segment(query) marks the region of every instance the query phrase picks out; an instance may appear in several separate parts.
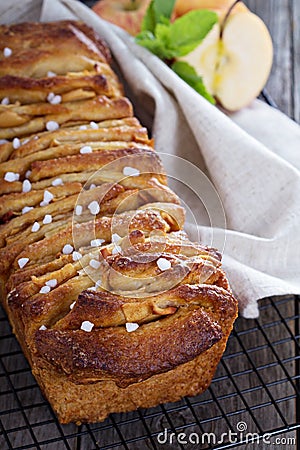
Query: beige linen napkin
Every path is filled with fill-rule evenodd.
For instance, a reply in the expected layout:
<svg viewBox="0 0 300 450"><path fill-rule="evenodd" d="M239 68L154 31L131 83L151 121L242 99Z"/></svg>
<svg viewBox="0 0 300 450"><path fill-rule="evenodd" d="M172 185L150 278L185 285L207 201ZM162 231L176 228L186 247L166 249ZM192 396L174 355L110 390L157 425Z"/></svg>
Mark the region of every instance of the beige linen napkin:
<svg viewBox="0 0 300 450"><path fill-rule="evenodd" d="M189 210L187 228L192 237L216 246L223 251L223 261L234 293L239 300L241 314L249 318L258 316L257 300L270 295L300 294L300 127L277 111L259 101L254 102L242 111L228 116L202 98L181 80L156 57L134 43L133 39L122 30L103 21L84 5L74 0L44 0L40 20L46 21L70 18L83 20L94 28L108 43L128 85L128 94L134 101L137 115L152 129L157 149L162 155L171 182ZM15 16L18 21L27 19L25 12L12 11L4 17L7 22ZM32 17L33 4L39 10L40 0L26 0L27 8Z"/></svg>

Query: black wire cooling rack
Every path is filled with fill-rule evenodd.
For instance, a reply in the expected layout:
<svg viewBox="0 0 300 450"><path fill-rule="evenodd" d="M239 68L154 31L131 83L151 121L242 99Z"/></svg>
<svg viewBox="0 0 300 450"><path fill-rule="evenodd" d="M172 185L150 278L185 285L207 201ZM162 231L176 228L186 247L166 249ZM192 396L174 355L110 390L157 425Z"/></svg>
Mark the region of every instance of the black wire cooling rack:
<svg viewBox="0 0 300 450"><path fill-rule="evenodd" d="M254 320L238 319L210 388L202 395L185 399L179 402L125 414L113 414L103 423L79 426L73 425L60 425L46 400L42 396L38 386L31 374L30 368L12 332L4 313L1 309L0 366L0 427L0 449L38 449L57 450L124 449L128 450L161 449L236 448L253 439L262 448L270 448L270 444L277 444L279 449L295 449L300 428L299 413L300 398L299 387L299 298L293 297L266 298L260 302L260 318Z"/></svg>

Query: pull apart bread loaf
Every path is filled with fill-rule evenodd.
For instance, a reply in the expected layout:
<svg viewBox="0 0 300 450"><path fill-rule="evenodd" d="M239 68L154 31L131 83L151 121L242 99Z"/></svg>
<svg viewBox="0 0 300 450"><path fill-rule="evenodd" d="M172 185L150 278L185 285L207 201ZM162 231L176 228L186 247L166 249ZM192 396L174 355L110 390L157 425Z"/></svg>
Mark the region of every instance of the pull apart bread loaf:
<svg viewBox="0 0 300 450"><path fill-rule="evenodd" d="M82 23L64 21L52 23L26 23L0 27L2 49L0 59L0 218L0 261L2 300L16 335L42 389L62 423L102 421L110 412L123 412L178 400L183 396L198 394L207 388L223 352L237 314L237 305L221 267L221 257L217 250L190 241L183 230L185 213L176 194L169 189L163 167L146 130L133 115L132 106L110 65L111 59L107 46L92 30Z"/></svg>

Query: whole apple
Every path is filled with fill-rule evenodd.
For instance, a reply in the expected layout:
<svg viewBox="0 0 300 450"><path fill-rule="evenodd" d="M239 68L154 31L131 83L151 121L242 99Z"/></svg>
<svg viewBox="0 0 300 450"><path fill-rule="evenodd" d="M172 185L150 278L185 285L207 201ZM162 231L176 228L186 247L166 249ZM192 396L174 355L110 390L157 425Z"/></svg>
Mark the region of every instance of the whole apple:
<svg viewBox="0 0 300 450"><path fill-rule="evenodd" d="M125 30L132 35L136 35L140 32L142 20L150 3L151 0L102 0L94 5L93 9L99 16L108 21L117 25Z"/></svg>

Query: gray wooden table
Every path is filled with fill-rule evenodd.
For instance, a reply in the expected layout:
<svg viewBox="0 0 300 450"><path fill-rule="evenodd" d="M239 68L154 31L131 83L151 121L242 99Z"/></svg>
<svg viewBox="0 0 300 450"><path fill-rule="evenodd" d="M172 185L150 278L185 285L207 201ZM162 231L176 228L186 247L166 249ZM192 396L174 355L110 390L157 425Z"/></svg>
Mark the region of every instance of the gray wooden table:
<svg viewBox="0 0 300 450"><path fill-rule="evenodd" d="M300 0L246 0L245 2L253 12L257 13L264 21L267 25L272 35L274 47L274 62L271 76L266 87L268 91L280 109L299 123L300 121Z"/></svg>
<svg viewBox="0 0 300 450"><path fill-rule="evenodd" d="M290 450L296 449L296 425L299 421L299 393L299 353L299 307L296 297L262 299L259 320L238 319L234 332L229 340L228 347L209 390L201 396L173 404L127 414L114 415L102 424L84 425L78 428L74 425L60 426L40 393L27 364L12 334L4 315L0 314L0 449L15 448L33 448L51 450L73 449L82 450L111 448L137 450L151 449L202 448L194 445L158 444L157 436L166 426L170 431L192 433L215 432L219 437L230 429L236 432L238 422L244 422L250 432L262 434L272 432L271 444L262 441L258 444L242 444L239 448L258 448L267 450L273 447ZM279 108L300 123L300 0L247 0L246 2L254 12L261 16L271 31L275 50L275 60L267 91ZM286 440L276 444L275 438ZM88 5L95 3L89 0Z"/></svg>
<svg viewBox="0 0 300 450"><path fill-rule="evenodd" d="M300 0L246 0L245 2L251 10L260 16L269 28L272 37L274 48L274 60L271 75L267 84L266 89L271 98L282 112L286 113L289 117L300 123ZM286 312L288 316L296 316L296 320L293 324L293 330L299 341L299 298L295 298L286 304ZM293 408L293 404L289 405L286 412L291 421L300 424L299 409L300 407L299 402ZM299 378L299 362L293 361L295 376ZM263 418L264 421L268 421L270 425L274 425L274 414ZM274 368L274 378L281 379L279 366ZM289 395L284 391L288 386L283 383L279 389L282 390L282 395ZM272 309L269 315L275 319L276 312ZM287 352L294 351L291 340L291 346ZM298 430L298 449L300 445L300 436ZM296 437L296 433L293 432L288 435ZM279 334L284 335L283 327ZM269 448L267 444L261 448ZM269 349L265 348L266 356ZM296 448L296 445L289 447ZM286 448L283 444L281 448Z"/></svg>

